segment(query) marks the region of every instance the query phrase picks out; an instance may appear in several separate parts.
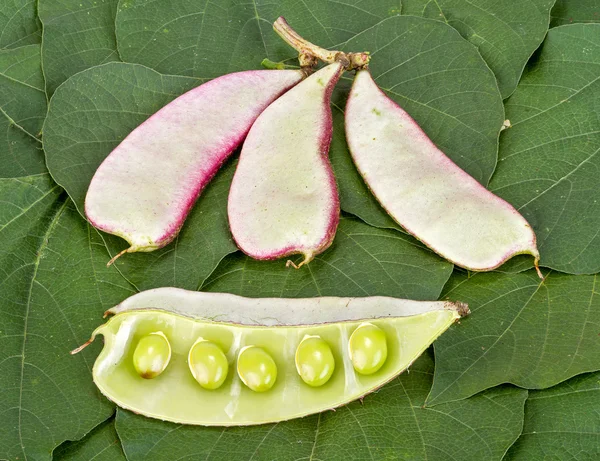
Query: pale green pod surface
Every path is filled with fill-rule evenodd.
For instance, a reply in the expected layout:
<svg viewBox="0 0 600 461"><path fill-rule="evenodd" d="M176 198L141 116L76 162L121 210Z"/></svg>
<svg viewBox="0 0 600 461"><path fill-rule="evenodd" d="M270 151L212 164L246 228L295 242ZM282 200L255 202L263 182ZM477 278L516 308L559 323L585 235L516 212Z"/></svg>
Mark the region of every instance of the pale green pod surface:
<svg viewBox="0 0 600 461"><path fill-rule="evenodd" d="M149 379L155 378L165 370L169 363L171 356L171 348L168 340L162 332L158 331L145 336L140 339L135 349L133 356L133 361L134 367L137 372L142 378Z"/></svg>
<svg viewBox="0 0 600 461"><path fill-rule="evenodd" d="M387 342L385 332L380 328L370 323L366 323L359 326L351 335L348 346L348 351L355 370L364 375L369 375L378 371L384 364L387 358Z"/></svg>
<svg viewBox="0 0 600 461"><path fill-rule="evenodd" d="M276 381L277 377L277 366L271 355L262 348L255 346L246 346L239 352L237 366L238 375L244 384L255 392L264 392L272 388Z"/></svg>
<svg viewBox="0 0 600 461"><path fill-rule="evenodd" d="M97 228L125 239L131 246L121 253L148 252L164 247L176 237L193 205L208 183L225 161L243 141L248 131L262 111L281 95L305 78L301 70L255 70L228 74L200 85L175 99L150 117L130 133L106 158L98 167L90 183L85 200L85 213L90 222Z"/></svg>
<svg viewBox="0 0 600 461"><path fill-rule="evenodd" d="M296 350L295 359L296 368L300 376L305 383L311 386L316 387L324 385L331 377L335 369L335 360L332 352L327 342L319 337L311 336L303 339Z"/></svg>
<svg viewBox="0 0 600 461"><path fill-rule="evenodd" d="M391 217L413 235L437 253L459 266L476 271L492 270L517 254L531 254L535 259L536 268L539 257L535 235L530 225L514 207L489 191L450 160L427 136L412 118L379 88L367 70L359 70L356 75L345 109L345 125L347 142L355 165L371 191Z"/></svg>
<svg viewBox="0 0 600 461"><path fill-rule="evenodd" d="M271 298L246 298L228 294L196 292L173 288L160 288L136 294L108 312L116 314L93 333L104 335L105 345L93 367L93 380L103 394L118 405L142 415L178 423L214 426L231 426L270 423L308 415L343 405L377 389L403 371L441 334L469 310L465 304L446 301L426 302L383 297L343 298L329 297L297 299ZM238 374L230 371L220 386L210 390L200 386L190 371L188 362L191 348L198 345L198 338L214 344L224 353L229 364L235 364L239 355L261 348L272 360L277 373L273 386L261 392L256 392L243 383ZM368 322L385 332L387 357L380 369L369 375L357 374L348 351L349 340L358 327ZM314 387L306 384L298 373L295 359L298 347L306 337L320 337L329 348L336 366L326 384ZM171 359L168 367L156 380L142 379L133 366L133 354L140 339L159 330L171 341Z"/></svg>
<svg viewBox="0 0 600 461"><path fill-rule="evenodd" d="M299 265L306 264L331 245L339 222L339 200L336 184L328 157L328 152L332 134L331 95L334 87L343 72L343 67L339 62L320 69L272 103L256 120L245 139L230 190L228 201L228 218L233 238L240 249L254 259L269 260L301 253L305 258Z"/></svg>
<svg viewBox="0 0 600 461"><path fill-rule="evenodd" d="M229 364L226 355L218 345L212 342L200 338L192 346L188 355L188 364L190 371L196 380L203 388L211 390L219 388L223 383L227 377Z"/></svg>

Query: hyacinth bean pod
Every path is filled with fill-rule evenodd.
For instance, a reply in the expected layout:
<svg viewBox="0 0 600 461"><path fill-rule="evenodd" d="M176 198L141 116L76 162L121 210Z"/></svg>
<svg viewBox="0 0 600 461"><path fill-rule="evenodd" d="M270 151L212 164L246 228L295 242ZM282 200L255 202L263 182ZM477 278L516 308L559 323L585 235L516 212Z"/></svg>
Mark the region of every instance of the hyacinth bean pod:
<svg viewBox="0 0 600 461"><path fill-rule="evenodd" d="M331 245L339 220L339 202L336 184L328 158L328 152L332 134L332 119L330 105L331 92L343 71L341 63L333 63L319 70L272 103L257 119L245 140L230 191L228 203L229 224L235 241L241 250L255 259L266 260L279 258L299 253L305 257L300 265L306 264Z"/></svg>
<svg viewBox="0 0 600 461"><path fill-rule="evenodd" d="M241 142L260 113L281 94L302 80L304 73L299 70L259 70L234 73L217 78L195 88L179 97L158 111L130 133L109 155L98 168L90 184L85 201L85 213L92 224L103 231L120 236L131 245L121 253L153 251L166 245L175 238L188 214L201 192L223 163Z"/></svg>
<svg viewBox="0 0 600 461"><path fill-rule="evenodd" d="M246 298L228 294L195 292L172 288L159 288L134 295L108 312L115 315L92 334L104 336L105 344L93 367L93 378L100 391L119 406L150 417L186 424L228 426L260 424L300 417L340 406L374 391L406 369L433 341L463 315L468 313L467 305L446 301L430 302L414 301L385 297L343 298L330 297L297 299L269 298ZM132 357L138 343L154 331L161 331L170 342L171 359L164 371L152 379L145 379L136 372ZM355 331L362 328L362 338L370 333L364 329L365 322L377 328L379 338L385 337L385 357L376 351L378 339L366 354L379 357L381 363L368 374L358 373L349 354L349 341ZM198 374L189 371L203 359L197 344L214 344L207 357L224 355L229 373L212 373L207 385L199 385ZM361 345L356 342L352 345L354 355L362 353Z"/></svg>
<svg viewBox="0 0 600 461"><path fill-rule="evenodd" d="M494 269L515 255L528 254L534 256L536 268L539 257L535 235L529 223L508 203L489 191L455 164L430 140L413 119L378 87L368 70L359 70L356 76L346 105L345 118L346 138L355 165L376 198L393 219L434 251L457 265L470 270L485 271Z"/></svg>

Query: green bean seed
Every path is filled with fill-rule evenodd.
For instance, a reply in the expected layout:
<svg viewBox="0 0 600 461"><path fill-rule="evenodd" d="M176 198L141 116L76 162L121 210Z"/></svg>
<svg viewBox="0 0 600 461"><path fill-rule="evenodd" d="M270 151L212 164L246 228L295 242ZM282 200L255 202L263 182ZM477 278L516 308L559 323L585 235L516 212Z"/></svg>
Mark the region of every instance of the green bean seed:
<svg viewBox="0 0 600 461"><path fill-rule="evenodd" d="M269 390L275 383L277 376L277 367L272 357L262 348L255 346L247 346L242 348L238 356L237 367L238 374L243 383L252 390L256 392L263 392Z"/></svg>
<svg viewBox="0 0 600 461"><path fill-rule="evenodd" d="M157 331L141 338L137 345L133 355L133 363L137 372L142 378L151 379L156 377L164 371L168 365L171 357L171 347L167 338L161 331Z"/></svg>
<svg viewBox="0 0 600 461"><path fill-rule="evenodd" d="M190 349L188 356L188 363L190 371L198 383L205 389L212 390L219 388L223 383L227 377L229 364L225 355L221 348L214 343L201 338L199 338Z"/></svg>
<svg viewBox="0 0 600 461"><path fill-rule="evenodd" d="M300 343L296 351L295 358L296 369L304 382L309 385L315 387L321 386L327 382L332 376L335 366L335 361L330 346L322 339L318 336L306 336Z"/></svg>
<svg viewBox="0 0 600 461"><path fill-rule="evenodd" d="M350 338L348 348L351 360L356 371L361 374L365 375L369 375L374 373L380 369L386 360L387 356L387 345L386 336L383 330L372 324L368 323L364 323L355 329Z"/></svg>

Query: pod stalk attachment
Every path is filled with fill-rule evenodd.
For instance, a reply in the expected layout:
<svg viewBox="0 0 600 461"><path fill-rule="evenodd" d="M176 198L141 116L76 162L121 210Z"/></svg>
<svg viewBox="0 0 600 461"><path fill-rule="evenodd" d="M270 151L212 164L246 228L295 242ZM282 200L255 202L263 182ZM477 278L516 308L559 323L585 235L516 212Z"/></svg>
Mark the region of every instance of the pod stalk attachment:
<svg viewBox="0 0 600 461"><path fill-rule="evenodd" d="M284 17L280 16L274 23L273 27L276 33L289 45L295 49L300 53L299 60L302 67L311 67L315 65L317 60L330 64L338 62L342 64L345 70L363 69L367 67L370 60L370 55L368 52L354 53L347 53L335 50L328 50L318 46L308 41L299 35L287 22Z"/></svg>

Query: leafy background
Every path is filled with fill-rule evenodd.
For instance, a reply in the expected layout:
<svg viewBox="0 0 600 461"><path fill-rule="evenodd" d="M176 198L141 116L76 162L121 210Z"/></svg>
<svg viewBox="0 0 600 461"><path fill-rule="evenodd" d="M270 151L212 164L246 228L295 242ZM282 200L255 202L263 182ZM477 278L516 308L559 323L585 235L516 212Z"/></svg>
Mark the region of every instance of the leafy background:
<svg viewBox="0 0 600 461"><path fill-rule="evenodd" d="M251 460L347 459L482 460L600 460L600 296L596 273L600 272L600 4L595 0L476 0L307 0L300 2L157 0L0 0L0 414L0 460L230 459ZM352 75L345 75L333 97L334 133L330 154L340 190L343 217L333 246L300 271L286 270L282 262L255 262L236 251L226 225L226 198L236 159L226 165L203 194L176 241L155 253L128 255L109 268L104 265L126 242L89 227L81 212L86 188L98 164L135 126L178 95L208 79L234 71L258 68L263 57L295 65L294 53L271 31L271 23L283 14L302 35L325 47L373 53L372 71L379 85L414 117L439 147L483 184L515 205L536 229L546 280L537 279L528 258L516 258L493 273L474 274L453 267L403 232L378 206L352 165L344 141L343 110ZM279 424L230 429L189 427L148 419L117 409L99 394L91 380L91 366L101 347L98 342L73 358L67 352L85 341L107 308L138 291L160 286L230 292L250 296L387 295L417 299L449 298L469 302L473 314L449 330L412 368L376 393L339 410ZM512 127L499 132L506 118Z"/></svg>

